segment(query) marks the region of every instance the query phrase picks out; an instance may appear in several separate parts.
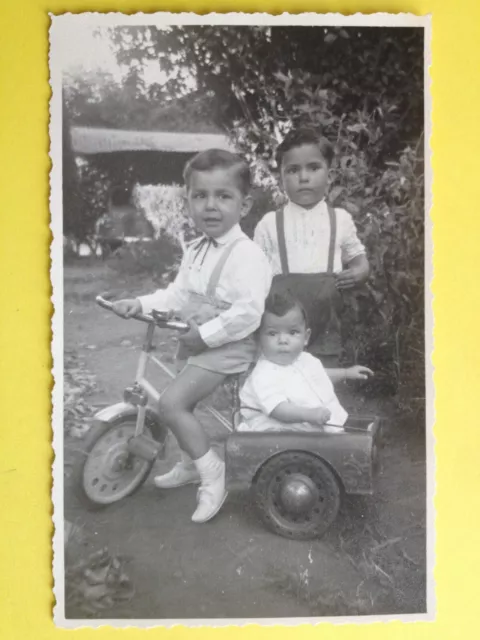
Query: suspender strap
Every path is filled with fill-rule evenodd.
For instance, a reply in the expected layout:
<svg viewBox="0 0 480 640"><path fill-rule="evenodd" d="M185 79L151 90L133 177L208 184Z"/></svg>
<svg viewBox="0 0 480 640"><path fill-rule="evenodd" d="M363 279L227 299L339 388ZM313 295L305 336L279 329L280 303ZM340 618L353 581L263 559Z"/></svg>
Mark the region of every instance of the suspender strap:
<svg viewBox="0 0 480 640"><path fill-rule="evenodd" d="M241 237L236 239L224 249L217 262L212 272L207 286L206 295L208 297L214 297L216 289L218 285L220 277L226 262L234 248L237 244L246 238Z"/></svg>
<svg viewBox="0 0 480 640"><path fill-rule="evenodd" d="M288 260L286 246L284 223L284 208L276 210L276 223L278 243L279 254L283 276L289 274Z"/></svg>
<svg viewBox="0 0 480 640"><path fill-rule="evenodd" d="M284 208L276 210L276 223L279 254L282 272L283 276L289 274L289 270L285 235L284 212ZM327 267L327 273L332 274L334 269L334 262L336 239L336 224L337 220L336 216L335 209L329 205L327 205L330 225L330 236Z"/></svg>
<svg viewBox="0 0 480 640"><path fill-rule="evenodd" d="M330 238L328 258L327 269L327 274L332 274L334 269L334 260L336 240L336 221L337 223L336 214L334 208L329 205L327 205L330 223Z"/></svg>

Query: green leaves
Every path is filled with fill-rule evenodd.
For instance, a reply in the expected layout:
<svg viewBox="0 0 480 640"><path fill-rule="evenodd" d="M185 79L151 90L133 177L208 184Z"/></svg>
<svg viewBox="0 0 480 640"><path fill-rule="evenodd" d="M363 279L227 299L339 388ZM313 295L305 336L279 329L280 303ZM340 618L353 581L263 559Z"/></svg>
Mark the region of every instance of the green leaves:
<svg viewBox="0 0 480 640"><path fill-rule="evenodd" d="M338 185L329 190L328 198L329 202L333 205L337 204L340 198L345 191L345 187Z"/></svg>
<svg viewBox="0 0 480 640"><path fill-rule="evenodd" d="M64 426L65 432L74 437L82 437L90 427L90 421L92 414L92 409L88 401L88 395L92 393L96 387L96 380L95 376L86 370L85 366L76 353L71 351L67 351L64 356L64 378L63 382L64 392Z"/></svg>

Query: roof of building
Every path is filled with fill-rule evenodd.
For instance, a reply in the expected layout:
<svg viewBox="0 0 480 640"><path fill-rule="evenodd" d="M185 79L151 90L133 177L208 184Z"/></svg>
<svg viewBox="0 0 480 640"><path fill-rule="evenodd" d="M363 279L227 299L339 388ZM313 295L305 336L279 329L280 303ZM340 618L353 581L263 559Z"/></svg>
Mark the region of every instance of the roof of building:
<svg viewBox="0 0 480 640"><path fill-rule="evenodd" d="M196 153L211 148L216 148L235 151L233 146L226 135L210 133L195 133L152 131L133 131L114 129L73 126L71 130L72 146L74 152L78 154L93 154L129 151L155 151L185 153Z"/></svg>

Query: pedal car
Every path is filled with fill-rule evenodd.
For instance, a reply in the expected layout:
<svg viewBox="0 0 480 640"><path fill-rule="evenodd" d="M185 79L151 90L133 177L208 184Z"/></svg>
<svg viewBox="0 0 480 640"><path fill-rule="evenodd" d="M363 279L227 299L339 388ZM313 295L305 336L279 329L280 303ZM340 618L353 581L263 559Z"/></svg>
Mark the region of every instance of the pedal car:
<svg viewBox="0 0 480 640"><path fill-rule="evenodd" d="M377 417L350 417L344 427L325 430L312 428L312 432L243 432L234 430L239 421L238 378L234 378L231 421L211 406L206 407L212 417L223 425L228 431L225 441L226 478L227 490L251 490L260 519L272 531L287 538L306 539L322 536L334 521L340 508L342 494L373 494L378 458L378 442L380 422ZM153 311L151 315L138 314L135 319L147 323L146 337L141 351L134 384L124 390L124 400L98 412L74 467L75 488L80 499L90 508L100 508L119 501L137 491L147 478L156 459L164 457L168 432L155 410L160 394L145 378L148 363L156 365L173 378L173 373L153 352L153 339L155 328L183 331L189 328L184 323L171 319L165 314ZM112 304L100 296L96 300L101 307L111 310Z"/></svg>

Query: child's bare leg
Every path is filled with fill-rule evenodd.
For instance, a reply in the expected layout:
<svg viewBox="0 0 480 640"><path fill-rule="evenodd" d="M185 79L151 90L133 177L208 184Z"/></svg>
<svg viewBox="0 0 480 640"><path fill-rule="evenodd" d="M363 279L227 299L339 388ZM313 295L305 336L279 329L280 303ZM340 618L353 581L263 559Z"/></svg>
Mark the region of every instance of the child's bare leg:
<svg viewBox="0 0 480 640"><path fill-rule="evenodd" d="M189 389L186 383L187 379L181 379L182 374L185 375L185 363L178 370L177 378L167 389L160 402L160 412L173 431L174 435L177 435L176 422L178 418L177 414L180 408L180 415L185 412L184 407L192 407L186 420L188 429L194 417L193 431L187 431L187 441L177 438L181 453L181 459L169 472L155 477L154 482L157 487L163 489L170 489L179 487L189 484L200 484L200 476L190 454L193 449L189 442L196 437L193 444L196 454L204 454L208 449L208 444L205 433L192 414L197 398L189 398L187 403L183 397L185 388ZM215 373L212 384L217 384ZM193 367L193 370L202 371L197 367ZM176 385L179 380L181 382L180 386ZM205 390L211 392L210 388ZM200 394L203 395L203 388ZM205 374L210 373L205 370ZM202 376L202 381L206 377ZM186 421L182 420L182 424Z"/></svg>
<svg viewBox="0 0 480 640"><path fill-rule="evenodd" d="M180 449L180 459L168 473L159 475L154 478L154 482L157 487L164 489L177 488L189 484L197 484L201 481L195 466L190 456L182 449ZM176 359L176 374L179 375L182 370L186 365L186 361L180 361Z"/></svg>
<svg viewBox="0 0 480 640"><path fill-rule="evenodd" d="M196 404L212 393L215 388L222 382L225 376L193 366L187 366L163 394L159 402L160 414L173 431L181 448L192 457L196 470L183 461L174 467L170 473L155 479L156 485L162 488L171 488L200 480L201 484L198 496L198 506L191 519L196 522L204 522L212 518L221 507L226 497L225 484L225 464L209 446L209 441L202 427L193 414Z"/></svg>
<svg viewBox="0 0 480 640"><path fill-rule="evenodd" d="M193 414L193 410L197 404L211 394L225 379L225 375L193 366L187 365L168 387L162 395L159 402L159 409L160 415L171 429L175 436L181 448L194 460L203 456L209 449L209 441L201 425Z"/></svg>

